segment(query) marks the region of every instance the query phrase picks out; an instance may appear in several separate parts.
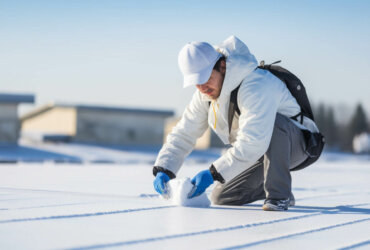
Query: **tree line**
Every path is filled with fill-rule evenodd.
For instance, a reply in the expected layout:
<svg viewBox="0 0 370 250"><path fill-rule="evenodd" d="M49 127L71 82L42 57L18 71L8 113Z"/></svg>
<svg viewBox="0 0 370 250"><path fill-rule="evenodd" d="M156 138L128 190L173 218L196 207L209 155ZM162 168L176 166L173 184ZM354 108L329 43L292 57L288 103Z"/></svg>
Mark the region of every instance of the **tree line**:
<svg viewBox="0 0 370 250"><path fill-rule="evenodd" d="M320 131L324 134L326 141L326 150L353 151L352 141L355 136L365 132L369 133L370 129L369 123L366 116L366 113L361 103L356 106L353 114L348 121L344 123L339 121L336 115L335 110L333 106L321 103L316 106L313 106L313 111L315 120L318 127Z"/></svg>

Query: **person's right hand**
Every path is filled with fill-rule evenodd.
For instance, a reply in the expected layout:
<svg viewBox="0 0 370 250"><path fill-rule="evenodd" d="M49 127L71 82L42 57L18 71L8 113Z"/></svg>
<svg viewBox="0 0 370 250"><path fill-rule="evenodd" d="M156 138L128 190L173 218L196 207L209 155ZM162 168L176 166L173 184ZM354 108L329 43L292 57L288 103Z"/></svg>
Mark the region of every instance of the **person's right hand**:
<svg viewBox="0 0 370 250"><path fill-rule="evenodd" d="M170 179L168 175L163 172L158 172L153 183L154 187L154 188L158 193L162 195L166 195L168 191L167 192L166 184Z"/></svg>

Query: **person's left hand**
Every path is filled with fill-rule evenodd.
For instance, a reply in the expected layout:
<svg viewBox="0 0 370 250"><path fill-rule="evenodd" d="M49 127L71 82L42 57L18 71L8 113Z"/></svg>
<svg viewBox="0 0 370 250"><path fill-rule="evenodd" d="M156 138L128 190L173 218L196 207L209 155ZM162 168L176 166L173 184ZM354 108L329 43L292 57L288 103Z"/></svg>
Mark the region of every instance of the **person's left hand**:
<svg viewBox="0 0 370 250"><path fill-rule="evenodd" d="M200 172L191 180L191 182L194 186L192 190L189 192L188 197L188 198L192 198L201 195L214 181L211 173L210 170L204 170Z"/></svg>

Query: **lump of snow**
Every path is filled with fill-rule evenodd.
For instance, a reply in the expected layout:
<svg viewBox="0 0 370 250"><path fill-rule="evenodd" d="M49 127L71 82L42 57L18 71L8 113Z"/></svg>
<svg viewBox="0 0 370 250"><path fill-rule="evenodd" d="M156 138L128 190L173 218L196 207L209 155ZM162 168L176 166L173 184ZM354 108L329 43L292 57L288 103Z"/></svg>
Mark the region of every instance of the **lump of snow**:
<svg viewBox="0 0 370 250"><path fill-rule="evenodd" d="M167 183L169 195L169 199L171 203L178 206L199 207L209 207L210 205L210 201L207 196L206 193L204 193L196 197L189 199L188 200L188 195L191 190L192 190L193 186L191 182L190 178L181 178L179 179L175 179L171 180Z"/></svg>

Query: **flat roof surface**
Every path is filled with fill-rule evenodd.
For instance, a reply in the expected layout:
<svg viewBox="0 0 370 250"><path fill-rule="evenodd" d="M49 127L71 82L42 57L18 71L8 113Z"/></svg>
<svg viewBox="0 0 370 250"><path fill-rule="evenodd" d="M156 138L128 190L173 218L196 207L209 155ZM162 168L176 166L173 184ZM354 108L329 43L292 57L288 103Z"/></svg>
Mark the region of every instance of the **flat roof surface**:
<svg viewBox="0 0 370 250"><path fill-rule="evenodd" d="M158 110L154 109L134 108L127 108L110 106L106 106L88 105L69 105L81 110L101 111L108 112L120 112L138 114L149 114L165 116L173 116L175 112L168 110ZM59 106L58 104L55 106Z"/></svg>
<svg viewBox="0 0 370 250"><path fill-rule="evenodd" d="M1 215L0 224L0 245L2 249L181 249L238 249L243 248L264 249L348 249L360 246L369 250L370 242L370 198L368 177L370 173L369 162L363 161L356 157L339 154L324 155L317 163L301 171L292 171L293 189L297 205L284 212L266 212L261 209L263 200L243 206L221 206L213 204L209 207L182 207L162 198L154 191L153 184L152 165L148 160L156 156L137 152L116 151L99 148L71 147L67 144L53 149L54 153L63 154L69 152L82 157L126 158L127 162L118 164L58 164L47 161L42 164L23 163L1 165L0 170ZM205 157L201 161L187 160L178 174L177 179L193 177L196 173L209 167L214 158ZM210 196L212 186L205 192Z"/></svg>
<svg viewBox="0 0 370 250"><path fill-rule="evenodd" d="M174 112L170 110L151 109L137 108L128 108L111 106L93 105L70 104L56 103L57 104L51 103L53 104L48 104L40 107L24 115L21 119L24 120L31 118L48 111L53 108L63 107L66 108L72 108L76 109L80 111L85 111L108 112L117 112L137 114L150 115L156 115L165 117L169 117L174 116Z"/></svg>
<svg viewBox="0 0 370 250"><path fill-rule="evenodd" d="M0 93L0 103L34 103L35 100L35 96L32 94L10 94Z"/></svg>

